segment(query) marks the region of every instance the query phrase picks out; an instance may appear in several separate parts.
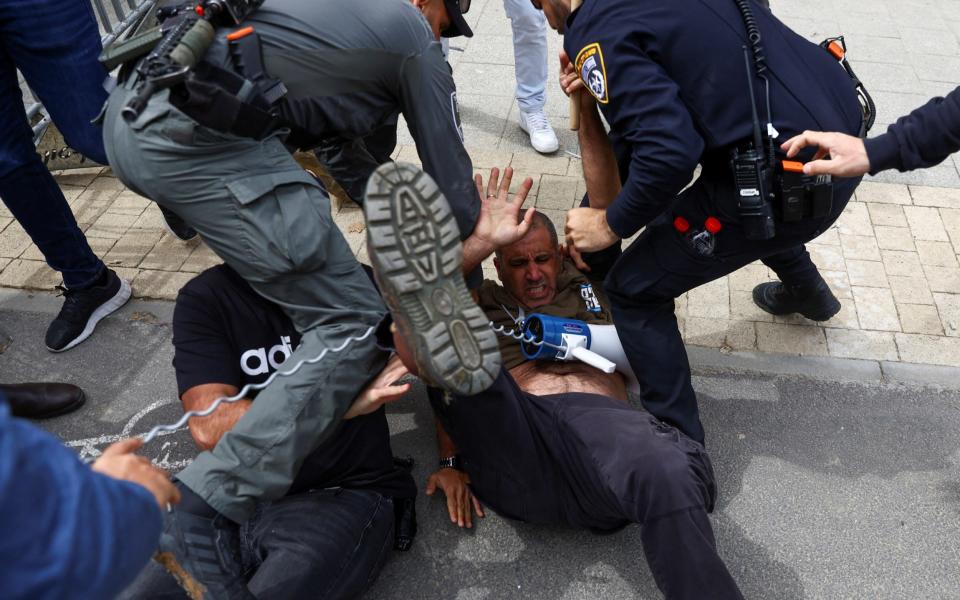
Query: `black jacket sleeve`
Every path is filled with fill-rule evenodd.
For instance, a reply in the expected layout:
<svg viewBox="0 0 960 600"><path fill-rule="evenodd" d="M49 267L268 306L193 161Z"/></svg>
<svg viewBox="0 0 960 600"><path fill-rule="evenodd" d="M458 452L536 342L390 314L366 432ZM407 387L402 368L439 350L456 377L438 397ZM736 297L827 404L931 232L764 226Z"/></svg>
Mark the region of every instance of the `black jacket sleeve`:
<svg viewBox="0 0 960 600"><path fill-rule="evenodd" d="M951 154L960 150L960 87L946 96L935 98L890 126L885 134L866 140L865 145L871 168L870 173L875 174L884 170L895 168L902 172L933 166L943 161Z"/></svg>

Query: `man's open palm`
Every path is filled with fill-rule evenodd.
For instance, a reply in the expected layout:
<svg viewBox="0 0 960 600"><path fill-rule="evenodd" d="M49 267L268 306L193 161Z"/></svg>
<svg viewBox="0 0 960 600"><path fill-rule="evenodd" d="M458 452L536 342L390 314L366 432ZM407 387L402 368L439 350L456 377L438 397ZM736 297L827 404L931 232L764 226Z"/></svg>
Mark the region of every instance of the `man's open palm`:
<svg viewBox="0 0 960 600"><path fill-rule="evenodd" d="M522 238L530 228L535 210L533 207L528 208L521 221L520 212L533 183L531 178L527 177L511 200L509 191L514 170L508 166L503 173L503 180L499 181L499 169L495 167L491 170L489 179L485 188L480 174L475 175L475 181L481 201L481 211L473 234L497 249L513 243Z"/></svg>

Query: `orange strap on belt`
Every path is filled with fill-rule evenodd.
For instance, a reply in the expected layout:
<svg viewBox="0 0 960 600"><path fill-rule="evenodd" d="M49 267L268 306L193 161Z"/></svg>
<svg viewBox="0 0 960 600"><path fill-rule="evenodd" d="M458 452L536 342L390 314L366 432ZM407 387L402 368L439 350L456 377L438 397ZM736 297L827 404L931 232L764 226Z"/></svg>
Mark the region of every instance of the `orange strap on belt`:
<svg viewBox="0 0 960 600"><path fill-rule="evenodd" d="M255 29L251 26L250 26L234 31L227 35L226 38L229 41L234 41L242 38L253 33Z"/></svg>

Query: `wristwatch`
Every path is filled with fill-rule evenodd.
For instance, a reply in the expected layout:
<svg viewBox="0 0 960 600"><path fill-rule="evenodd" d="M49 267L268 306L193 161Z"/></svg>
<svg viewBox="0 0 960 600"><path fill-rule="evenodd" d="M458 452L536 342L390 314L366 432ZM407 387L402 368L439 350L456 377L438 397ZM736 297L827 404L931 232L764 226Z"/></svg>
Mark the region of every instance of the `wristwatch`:
<svg viewBox="0 0 960 600"><path fill-rule="evenodd" d="M457 470L461 470L461 463L459 455L455 455L439 459L439 464L440 468L452 468Z"/></svg>

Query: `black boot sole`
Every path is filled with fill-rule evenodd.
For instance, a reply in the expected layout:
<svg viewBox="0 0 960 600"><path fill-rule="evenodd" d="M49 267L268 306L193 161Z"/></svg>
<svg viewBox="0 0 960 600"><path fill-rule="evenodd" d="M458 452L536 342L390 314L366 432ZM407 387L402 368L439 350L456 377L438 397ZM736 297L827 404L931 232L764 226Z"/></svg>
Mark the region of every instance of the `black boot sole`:
<svg viewBox="0 0 960 600"><path fill-rule="evenodd" d="M448 203L432 179L418 168L410 164L387 163L377 168L368 181L364 205L369 253L379 286L400 333L411 347L422 380L461 395L477 394L490 386L499 373L501 361L496 335L489 326L489 319L473 300L462 276L462 246L457 225Z"/></svg>

